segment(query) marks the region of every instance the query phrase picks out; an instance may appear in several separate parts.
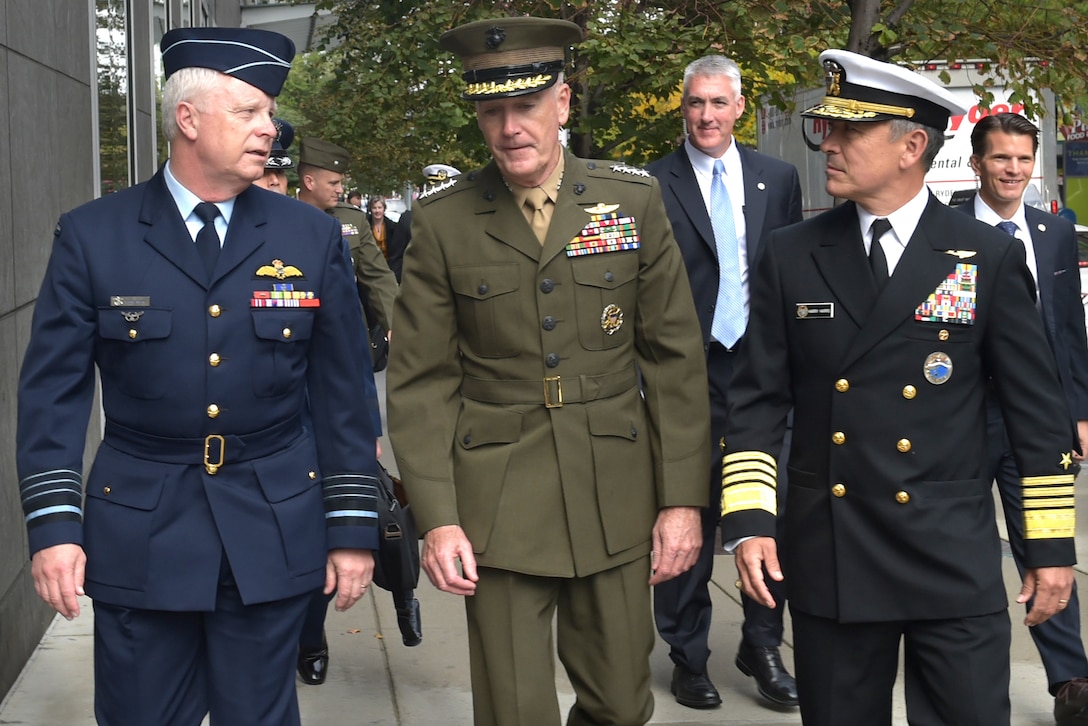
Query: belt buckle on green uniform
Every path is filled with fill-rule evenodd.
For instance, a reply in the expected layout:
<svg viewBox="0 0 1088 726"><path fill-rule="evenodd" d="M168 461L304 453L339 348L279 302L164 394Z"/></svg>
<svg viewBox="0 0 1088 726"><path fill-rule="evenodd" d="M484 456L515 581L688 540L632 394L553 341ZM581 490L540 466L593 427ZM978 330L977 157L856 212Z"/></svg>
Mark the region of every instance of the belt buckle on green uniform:
<svg viewBox="0 0 1088 726"><path fill-rule="evenodd" d="M560 376L553 376L543 378L544 398L544 403L546 408L557 408L563 406L562 389Z"/></svg>
<svg viewBox="0 0 1088 726"><path fill-rule="evenodd" d="M205 438L203 463L206 470L209 475L215 475L219 469L224 464L225 456L225 439L222 435L214 434L209 435ZM219 451L218 462L210 462L209 455L213 441L218 441L219 445Z"/></svg>

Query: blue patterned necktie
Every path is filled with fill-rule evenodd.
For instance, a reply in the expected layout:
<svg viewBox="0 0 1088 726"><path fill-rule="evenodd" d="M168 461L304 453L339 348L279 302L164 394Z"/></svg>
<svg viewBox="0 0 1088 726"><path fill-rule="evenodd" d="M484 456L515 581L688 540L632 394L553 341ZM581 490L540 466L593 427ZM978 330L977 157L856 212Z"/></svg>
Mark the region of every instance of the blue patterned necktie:
<svg viewBox="0 0 1088 726"><path fill-rule="evenodd" d="M724 166L721 160L715 160L710 197L710 215L715 239L719 270L719 285L711 331L712 337L728 348L732 348L743 334L746 324L738 254L738 243L731 201L723 180Z"/></svg>
<svg viewBox="0 0 1088 726"><path fill-rule="evenodd" d="M1014 222L1008 221L1001 221L995 226L1010 235L1015 237L1018 230L1018 226Z"/></svg>
<svg viewBox="0 0 1088 726"><path fill-rule="evenodd" d="M221 242L215 227L214 221L220 214L218 207L214 203L201 202L194 209L195 214L204 222L204 226L200 229L195 239L197 250L203 261L209 279L211 279L214 268L221 249Z"/></svg>

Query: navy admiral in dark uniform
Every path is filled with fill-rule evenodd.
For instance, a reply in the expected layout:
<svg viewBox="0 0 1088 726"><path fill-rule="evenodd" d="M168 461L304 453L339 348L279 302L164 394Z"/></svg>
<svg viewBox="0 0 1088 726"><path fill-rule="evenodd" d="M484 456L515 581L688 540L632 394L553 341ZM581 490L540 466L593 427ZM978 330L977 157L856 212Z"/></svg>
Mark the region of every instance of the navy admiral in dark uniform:
<svg viewBox="0 0 1088 726"><path fill-rule="evenodd" d="M892 690L902 641L907 715L910 723L1001 726L1009 722L1010 628L991 485L986 470L986 388L991 379L1004 413L1025 503L1025 575L1018 601L1035 598L1026 623L1044 622L1070 599L1074 560L1073 433L1051 353L1034 302L1034 287L1022 246L1006 234L943 205L925 189L924 175L942 145L949 117L966 111L947 90L906 69L843 51L826 51L827 96L806 114L832 120L824 143L828 193L849 201L819 216L771 234L752 289L752 312L730 397L723 475L723 537L736 547L739 584L747 594L771 606L765 578L788 579L800 708L805 726L891 724ZM775 542L776 455L791 406L794 419L782 564Z"/></svg>
<svg viewBox="0 0 1088 726"><path fill-rule="evenodd" d="M171 158L150 181L63 214L37 304L19 387L18 466L36 589L65 618L79 615L78 594L91 596L95 610L95 710L99 723L198 725L209 711L213 723L260 726L300 723L293 676L298 634L309 593L324 583L342 609L353 605L371 582L375 547L375 429L363 391L370 373L361 315L338 224L324 213L256 186L277 131L271 117L295 49L284 35L249 29L180 29L162 37L164 135L170 140ZM82 463L86 428L94 400L96 367L100 374L106 433L84 487ZM304 431L299 417L308 398L314 432Z"/></svg>

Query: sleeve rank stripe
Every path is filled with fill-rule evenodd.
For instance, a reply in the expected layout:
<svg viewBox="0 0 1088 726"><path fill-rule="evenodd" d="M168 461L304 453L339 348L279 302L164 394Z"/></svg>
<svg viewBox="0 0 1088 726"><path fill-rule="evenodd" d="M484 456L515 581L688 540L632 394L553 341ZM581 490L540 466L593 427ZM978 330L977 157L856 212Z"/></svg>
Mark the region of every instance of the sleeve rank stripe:
<svg viewBox="0 0 1088 726"><path fill-rule="evenodd" d="M1075 499L1071 496L1067 497L1055 497L1026 499L1021 502L1024 509L1040 510L1043 509L1059 509L1074 508L1075 504Z"/></svg>
<svg viewBox="0 0 1088 726"><path fill-rule="evenodd" d="M1039 476L1031 477L1023 477L1020 482L1024 488L1029 487L1055 485L1073 485L1075 480L1075 475L1071 474L1066 474L1062 475Z"/></svg>
<svg viewBox="0 0 1088 726"><path fill-rule="evenodd" d="M1075 487L1071 485L1065 486L1033 487L1029 489L1024 489L1022 493L1024 498L1047 497L1053 497L1064 496L1073 497L1075 493Z"/></svg>
<svg viewBox="0 0 1088 726"><path fill-rule="evenodd" d="M750 510L759 510L768 512L773 516L777 516L777 499L775 487L758 482L746 482L729 485L723 489L721 497L721 512L722 516L741 511Z"/></svg>
<svg viewBox="0 0 1088 726"><path fill-rule="evenodd" d="M776 479L774 475L770 473L748 470L740 472L731 474L723 477L723 486L727 487L731 487L748 484L758 484L776 490Z"/></svg>
<svg viewBox="0 0 1088 726"><path fill-rule="evenodd" d="M777 463L774 457L762 451L750 450L728 453L723 458L723 466L731 465L736 463L747 462L754 464L759 463L767 464L777 470Z"/></svg>
<svg viewBox="0 0 1088 726"><path fill-rule="evenodd" d="M57 469L37 473L24 478L20 483L20 495L26 524L29 528L54 522L69 521L82 522L82 479L79 472L69 469Z"/></svg>
<svg viewBox="0 0 1088 726"><path fill-rule="evenodd" d="M723 464L722 472L724 478L740 474L747 471L756 472L763 474L772 478L776 478L776 467L772 465L761 462L733 462Z"/></svg>
<svg viewBox="0 0 1088 726"><path fill-rule="evenodd" d="M1075 534L1075 513L1073 509L1051 510L1039 511L1024 511L1025 539L1034 540L1069 538L1073 538Z"/></svg>

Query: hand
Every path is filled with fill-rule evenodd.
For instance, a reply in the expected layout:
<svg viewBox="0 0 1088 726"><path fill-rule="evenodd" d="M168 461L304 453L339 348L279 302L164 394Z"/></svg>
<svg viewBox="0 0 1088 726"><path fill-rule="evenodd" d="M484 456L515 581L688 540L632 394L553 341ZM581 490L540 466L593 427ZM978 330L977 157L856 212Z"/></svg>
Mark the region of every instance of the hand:
<svg viewBox="0 0 1088 726"><path fill-rule="evenodd" d="M649 582L651 586L664 582L677 576L688 570L695 564L703 544L702 539L701 513L699 507L667 507L660 510L652 532L651 575Z"/></svg>
<svg viewBox="0 0 1088 726"><path fill-rule="evenodd" d="M1072 566L1054 567L1033 568L1025 571L1022 588L1016 599L1018 603L1023 604L1034 598L1031 608L1025 618L1025 625L1031 627L1042 623L1058 612L1066 607L1072 592L1074 574Z"/></svg>
<svg viewBox="0 0 1088 726"><path fill-rule="evenodd" d="M1079 446L1081 453L1073 452L1073 458L1077 461L1083 461L1088 453L1088 420L1077 421L1077 430Z"/></svg>
<svg viewBox="0 0 1088 726"><path fill-rule="evenodd" d="M366 592L372 581L374 568L373 551L361 549L335 549L328 552L326 581L324 591L327 596L335 590L337 594L335 605L337 611L345 611L354 605Z"/></svg>
<svg viewBox="0 0 1088 726"><path fill-rule="evenodd" d="M86 556L81 546L74 544L60 544L40 550L32 556L32 575L37 594L66 619L71 620L79 615L80 611L78 597L85 594L83 589L86 563Z"/></svg>
<svg viewBox="0 0 1088 726"><path fill-rule="evenodd" d="M465 596L474 595L478 578L475 558L471 544L460 526L456 525L446 525L429 530L424 537L422 556L422 566L434 586L442 591ZM459 559L463 575L459 573L457 564Z"/></svg>
<svg viewBox="0 0 1088 726"><path fill-rule="evenodd" d="M742 591L755 601L771 609L776 608L776 603L765 583L764 570L774 581L782 581L784 578L778 558L776 540L771 537L754 537L741 542L735 549L735 563L737 568Z"/></svg>

